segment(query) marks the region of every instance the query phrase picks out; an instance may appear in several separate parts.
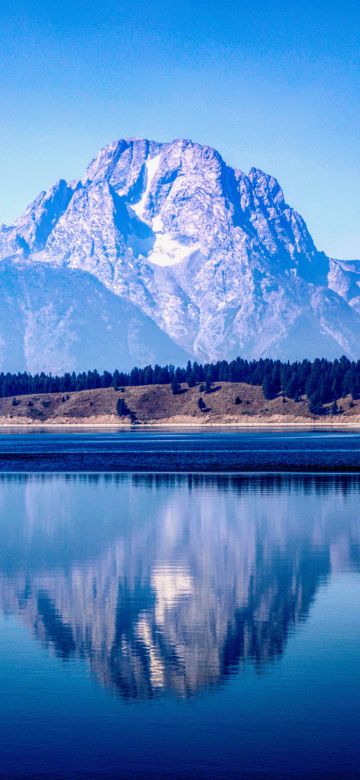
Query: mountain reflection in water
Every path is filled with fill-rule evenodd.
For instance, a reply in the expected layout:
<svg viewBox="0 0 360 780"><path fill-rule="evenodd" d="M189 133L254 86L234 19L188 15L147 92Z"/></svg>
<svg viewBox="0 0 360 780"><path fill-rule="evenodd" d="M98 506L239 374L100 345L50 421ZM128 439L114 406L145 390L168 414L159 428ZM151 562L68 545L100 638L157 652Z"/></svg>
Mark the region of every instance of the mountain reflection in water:
<svg viewBox="0 0 360 780"><path fill-rule="evenodd" d="M289 633L305 620L320 585L337 569L359 569L360 551L359 506L360 482L359 476L257 475L42 475L0 475L0 607L5 614L17 614L50 651L65 661L70 658L85 659L99 682L123 696L146 698L170 692L187 697L223 681L248 661L260 672L284 652Z"/></svg>

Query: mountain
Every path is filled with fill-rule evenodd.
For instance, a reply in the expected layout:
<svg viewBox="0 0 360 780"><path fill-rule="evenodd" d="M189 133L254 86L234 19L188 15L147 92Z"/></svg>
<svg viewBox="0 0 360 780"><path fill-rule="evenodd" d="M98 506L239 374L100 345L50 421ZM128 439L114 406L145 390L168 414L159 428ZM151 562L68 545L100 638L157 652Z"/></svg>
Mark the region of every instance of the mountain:
<svg viewBox="0 0 360 780"><path fill-rule="evenodd" d="M89 273L24 260L16 261L5 260L0 266L0 370L15 372L26 368L35 373L43 371L57 373L75 370L80 371L95 367L99 370L113 370L120 365L131 369L138 361L145 365L159 360L163 365L173 360L184 365L188 356L148 317L137 307L116 296Z"/></svg>
<svg viewBox="0 0 360 780"><path fill-rule="evenodd" d="M177 361L177 348L198 359L269 356L284 359L349 356L360 358L360 261L341 261L330 258L316 248L302 217L287 204L277 180L254 167L246 174L227 165L215 149L185 140L161 143L139 139L124 139L106 146L90 164L80 182L60 181L47 192L42 192L13 226L0 228L0 258L7 260L8 267L22 261L34 268L34 286L42 265L50 271L45 293L56 306L58 277L50 275L56 269L72 282L71 269L88 274L100 284L104 296L110 292L157 326L173 343L172 362ZM97 332L99 308L95 287L91 332L98 345L103 335ZM143 330L143 347L148 346L153 339L150 331ZM145 360L141 352L133 357L136 363ZM98 347L93 352L92 365L96 363Z"/></svg>

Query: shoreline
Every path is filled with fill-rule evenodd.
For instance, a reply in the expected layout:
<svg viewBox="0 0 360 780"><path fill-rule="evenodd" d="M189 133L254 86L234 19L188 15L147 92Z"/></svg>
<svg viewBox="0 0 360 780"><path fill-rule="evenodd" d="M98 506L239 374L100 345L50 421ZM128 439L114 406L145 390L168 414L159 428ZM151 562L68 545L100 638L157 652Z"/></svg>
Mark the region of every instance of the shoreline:
<svg viewBox="0 0 360 780"><path fill-rule="evenodd" d="M143 429L169 428L176 429L196 429L200 430L217 428L230 430L263 428L304 429L334 429L360 429L360 420L353 421L338 421L334 422L309 420L304 419L298 422L292 421L273 421L262 418L254 421L232 422L211 422L206 423L192 422L172 422L171 420L162 422L140 422L133 424L129 424L121 422L69 422L65 421L57 422L48 421L44 422L0 422L0 429L64 429L68 428L81 429L118 429L132 431Z"/></svg>

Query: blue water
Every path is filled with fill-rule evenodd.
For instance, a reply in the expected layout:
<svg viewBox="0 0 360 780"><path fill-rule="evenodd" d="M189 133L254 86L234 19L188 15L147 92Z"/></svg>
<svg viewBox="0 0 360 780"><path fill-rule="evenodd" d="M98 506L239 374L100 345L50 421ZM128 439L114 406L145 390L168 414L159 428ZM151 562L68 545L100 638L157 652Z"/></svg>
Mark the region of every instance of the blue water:
<svg viewBox="0 0 360 780"><path fill-rule="evenodd" d="M22 429L0 432L0 471L157 471L161 472L218 471L232 472L251 471L319 471L360 471L360 432L349 430L255 430L203 430L139 429L132 430L62 431L57 433L48 429L26 432Z"/></svg>
<svg viewBox="0 0 360 780"><path fill-rule="evenodd" d="M217 778L359 778L360 759L359 721L360 703L360 474L284 474L2 473L0 481L0 778ZM65 453L86 443L100 451L107 445L109 435L63 438L38 434L26 445L33 451L62 444ZM315 437L333 452L337 441L356 452L353 436ZM139 435L140 448L154 445L154 438ZM24 436L15 444L7 441L6 447L24 448ZM164 436L162 446L170 447L170 434ZM204 440L214 446L214 436L205 434ZM219 439L217 449L233 446ZM193 434L190 447L200 451ZM130 440L119 435L121 448ZM259 433L264 448L270 440ZM180 443L171 439L172 451Z"/></svg>

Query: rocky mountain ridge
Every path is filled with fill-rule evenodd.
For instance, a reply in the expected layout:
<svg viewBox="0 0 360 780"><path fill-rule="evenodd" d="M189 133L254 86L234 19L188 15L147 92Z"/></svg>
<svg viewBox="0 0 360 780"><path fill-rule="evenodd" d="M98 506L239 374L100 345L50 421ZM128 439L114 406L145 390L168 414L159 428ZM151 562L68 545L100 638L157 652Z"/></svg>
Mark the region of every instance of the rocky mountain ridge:
<svg viewBox="0 0 360 780"><path fill-rule="evenodd" d="M39 268L45 264L50 277L55 270L66 275L71 269L89 275L105 288L144 315L174 343L174 363L178 352L203 360L224 358L269 356L284 359L323 356L332 358L345 354L352 358L360 358L360 261L337 261L318 251L301 216L287 204L280 186L275 178L254 167L247 174L226 164L219 153L212 148L184 140L162 143L140 139L124 139L106 146L91 163L80 181L67 183L61 180L48 191L40 194L14 225L0 228L0 257L12 266ZM103 315L94 299L93 311L95 331L97 317ZM71 368L84 368L73 356ZM56 306L56 281L54 277L54 294L50 297ZM25 365L31 369L31 360L24 354ZM148 342L153 336L144 332L144 341Z"/></svg>

